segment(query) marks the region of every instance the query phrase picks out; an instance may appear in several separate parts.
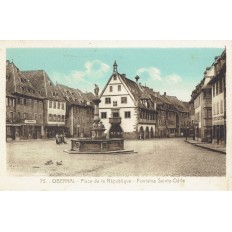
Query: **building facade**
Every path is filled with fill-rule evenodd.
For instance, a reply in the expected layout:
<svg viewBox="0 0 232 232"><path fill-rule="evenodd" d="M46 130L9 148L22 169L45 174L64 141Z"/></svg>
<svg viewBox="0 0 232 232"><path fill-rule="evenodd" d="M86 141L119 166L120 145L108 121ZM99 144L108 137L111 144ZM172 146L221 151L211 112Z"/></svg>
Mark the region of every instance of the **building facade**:
<svg viewBox="0 0 232 232"><path fill-rule="evenodd" d="M222 54L220 55L221 56L215 57L215 61L213 65L214 69L214 73L213 77L209 83L211 87L212 97L212 142L214 143L221 144L225 145L226 143L226 51L224 50Z"/></svg>
<svg viewBox="0 0 232 232"><path fill-rule="evenodd" d="M192 93L190 102L193 102L194 110L194 119L195 135L195 139L199 141L206 142L211 142L212 140L212 94L210 82L214 74L214 67L213 65L205 70L203 80L197 85L195 90Z"/></svg>
<svg viewBox="0 0 232 232"><path fill-rule="evenodd" d="M67 133L67 128L65 123L66 107L66 102L59 90L50 79L45 71L41 70L37 70L35 71L24 71L23 73L37 90L42 97L44 98L43 103L43 118L44 122L43 135L44 138L51 138L55 137L56 133Z"/></svg>
<svg viewBox="0 0 232 232"><path fill-rule="evenodd" d="M67 103L66 106L66 125L68 129L68 136L73 137L90 137L91 135L91 131L90 129L93 123L94 114L94 110L92 100L94 97L93 93L84 93L82 92L78 89L74 89L64 85L58 84L57 86Z"/></svg>
<svg viewBox="0 0 232 232"><path fill-rule="evenodd" d="M113 138L121 137L134 139L136 138L145 139L150 138L155 136L156 116L156 105L153 101L146 88L138 83L139 78L140 77L136 76L136 82L126 78L125 74L119 74L117 68L116 61L113 66L113 73L109 79L107 83L100 96L101 103L99 105L100 116L103 123L105 125L107 136Z"/></svg>
<svg viewBox="0 0 232 232"><path fill-rule="evenodd" d="M6 139L9 140L34 139L38 139L42 138L43 132L43 126L44 122L43 115L43 99L38 92L33 86L26 76L17 68L13 62L6 61L6 66Z"/></svg>

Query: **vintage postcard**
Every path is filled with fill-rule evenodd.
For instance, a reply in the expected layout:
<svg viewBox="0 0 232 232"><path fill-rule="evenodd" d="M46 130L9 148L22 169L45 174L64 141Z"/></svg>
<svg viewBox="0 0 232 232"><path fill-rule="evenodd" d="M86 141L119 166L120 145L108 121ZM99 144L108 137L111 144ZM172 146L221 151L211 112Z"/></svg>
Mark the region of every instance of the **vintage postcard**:
<svg viewBox="0 0 232 232"><path fill-rule="evenodd" d="M232 46L231 41L0 41L1 109L1 135L0 190L232 190L231 135L231 88Z"/></svg>

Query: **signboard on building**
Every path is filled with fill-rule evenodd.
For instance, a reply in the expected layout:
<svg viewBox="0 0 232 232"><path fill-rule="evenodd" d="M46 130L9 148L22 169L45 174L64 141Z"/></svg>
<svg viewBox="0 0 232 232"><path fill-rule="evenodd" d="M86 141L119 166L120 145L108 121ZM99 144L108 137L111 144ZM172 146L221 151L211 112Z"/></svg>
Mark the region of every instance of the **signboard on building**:
<svg viewBox="0 0 232 232"><path fill-rule="evenodd" d="M36 120L25 120L25 124L36 124Z"/></svg>

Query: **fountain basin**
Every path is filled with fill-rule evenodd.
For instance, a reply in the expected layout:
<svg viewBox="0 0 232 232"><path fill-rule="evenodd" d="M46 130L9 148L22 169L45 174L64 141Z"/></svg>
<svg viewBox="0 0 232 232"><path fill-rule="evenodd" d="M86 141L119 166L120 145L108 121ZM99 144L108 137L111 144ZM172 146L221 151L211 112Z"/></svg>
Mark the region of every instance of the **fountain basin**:
<svg viewBox="0 0 232 232"><path fill-rule="evenodd" d="M66 150L64 151L70 154L102 154L121 153L129 153L134 151L132 150L125 150L124 147L124 139L120 138L117 138L113 139L71 139L71 150Z"/></svg>

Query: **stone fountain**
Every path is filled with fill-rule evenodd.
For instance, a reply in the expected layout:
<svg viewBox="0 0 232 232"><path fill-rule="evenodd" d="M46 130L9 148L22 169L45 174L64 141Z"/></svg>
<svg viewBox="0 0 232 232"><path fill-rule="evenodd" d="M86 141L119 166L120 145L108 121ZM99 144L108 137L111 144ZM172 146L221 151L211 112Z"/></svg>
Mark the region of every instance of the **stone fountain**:
<svg viewBox="0 0 232 232"><path fill-rule="evenodd" d="M92 100L94 104L94 120L93 124L91 128L91 137L89 138L79 138L71 139L71 149L69 150L63 150L66 152L72 154L94 154L101 153L99 154L121 153L128 153L135 152L132 150L125 150L124 147L124 139L122 138L117 138L107 139L105 133L104 135L105 128L99 117L99 104L101 101L98 95L99 93L99 88L95 83L95 87L94 91L95 95L95 99Z"/></svg>

